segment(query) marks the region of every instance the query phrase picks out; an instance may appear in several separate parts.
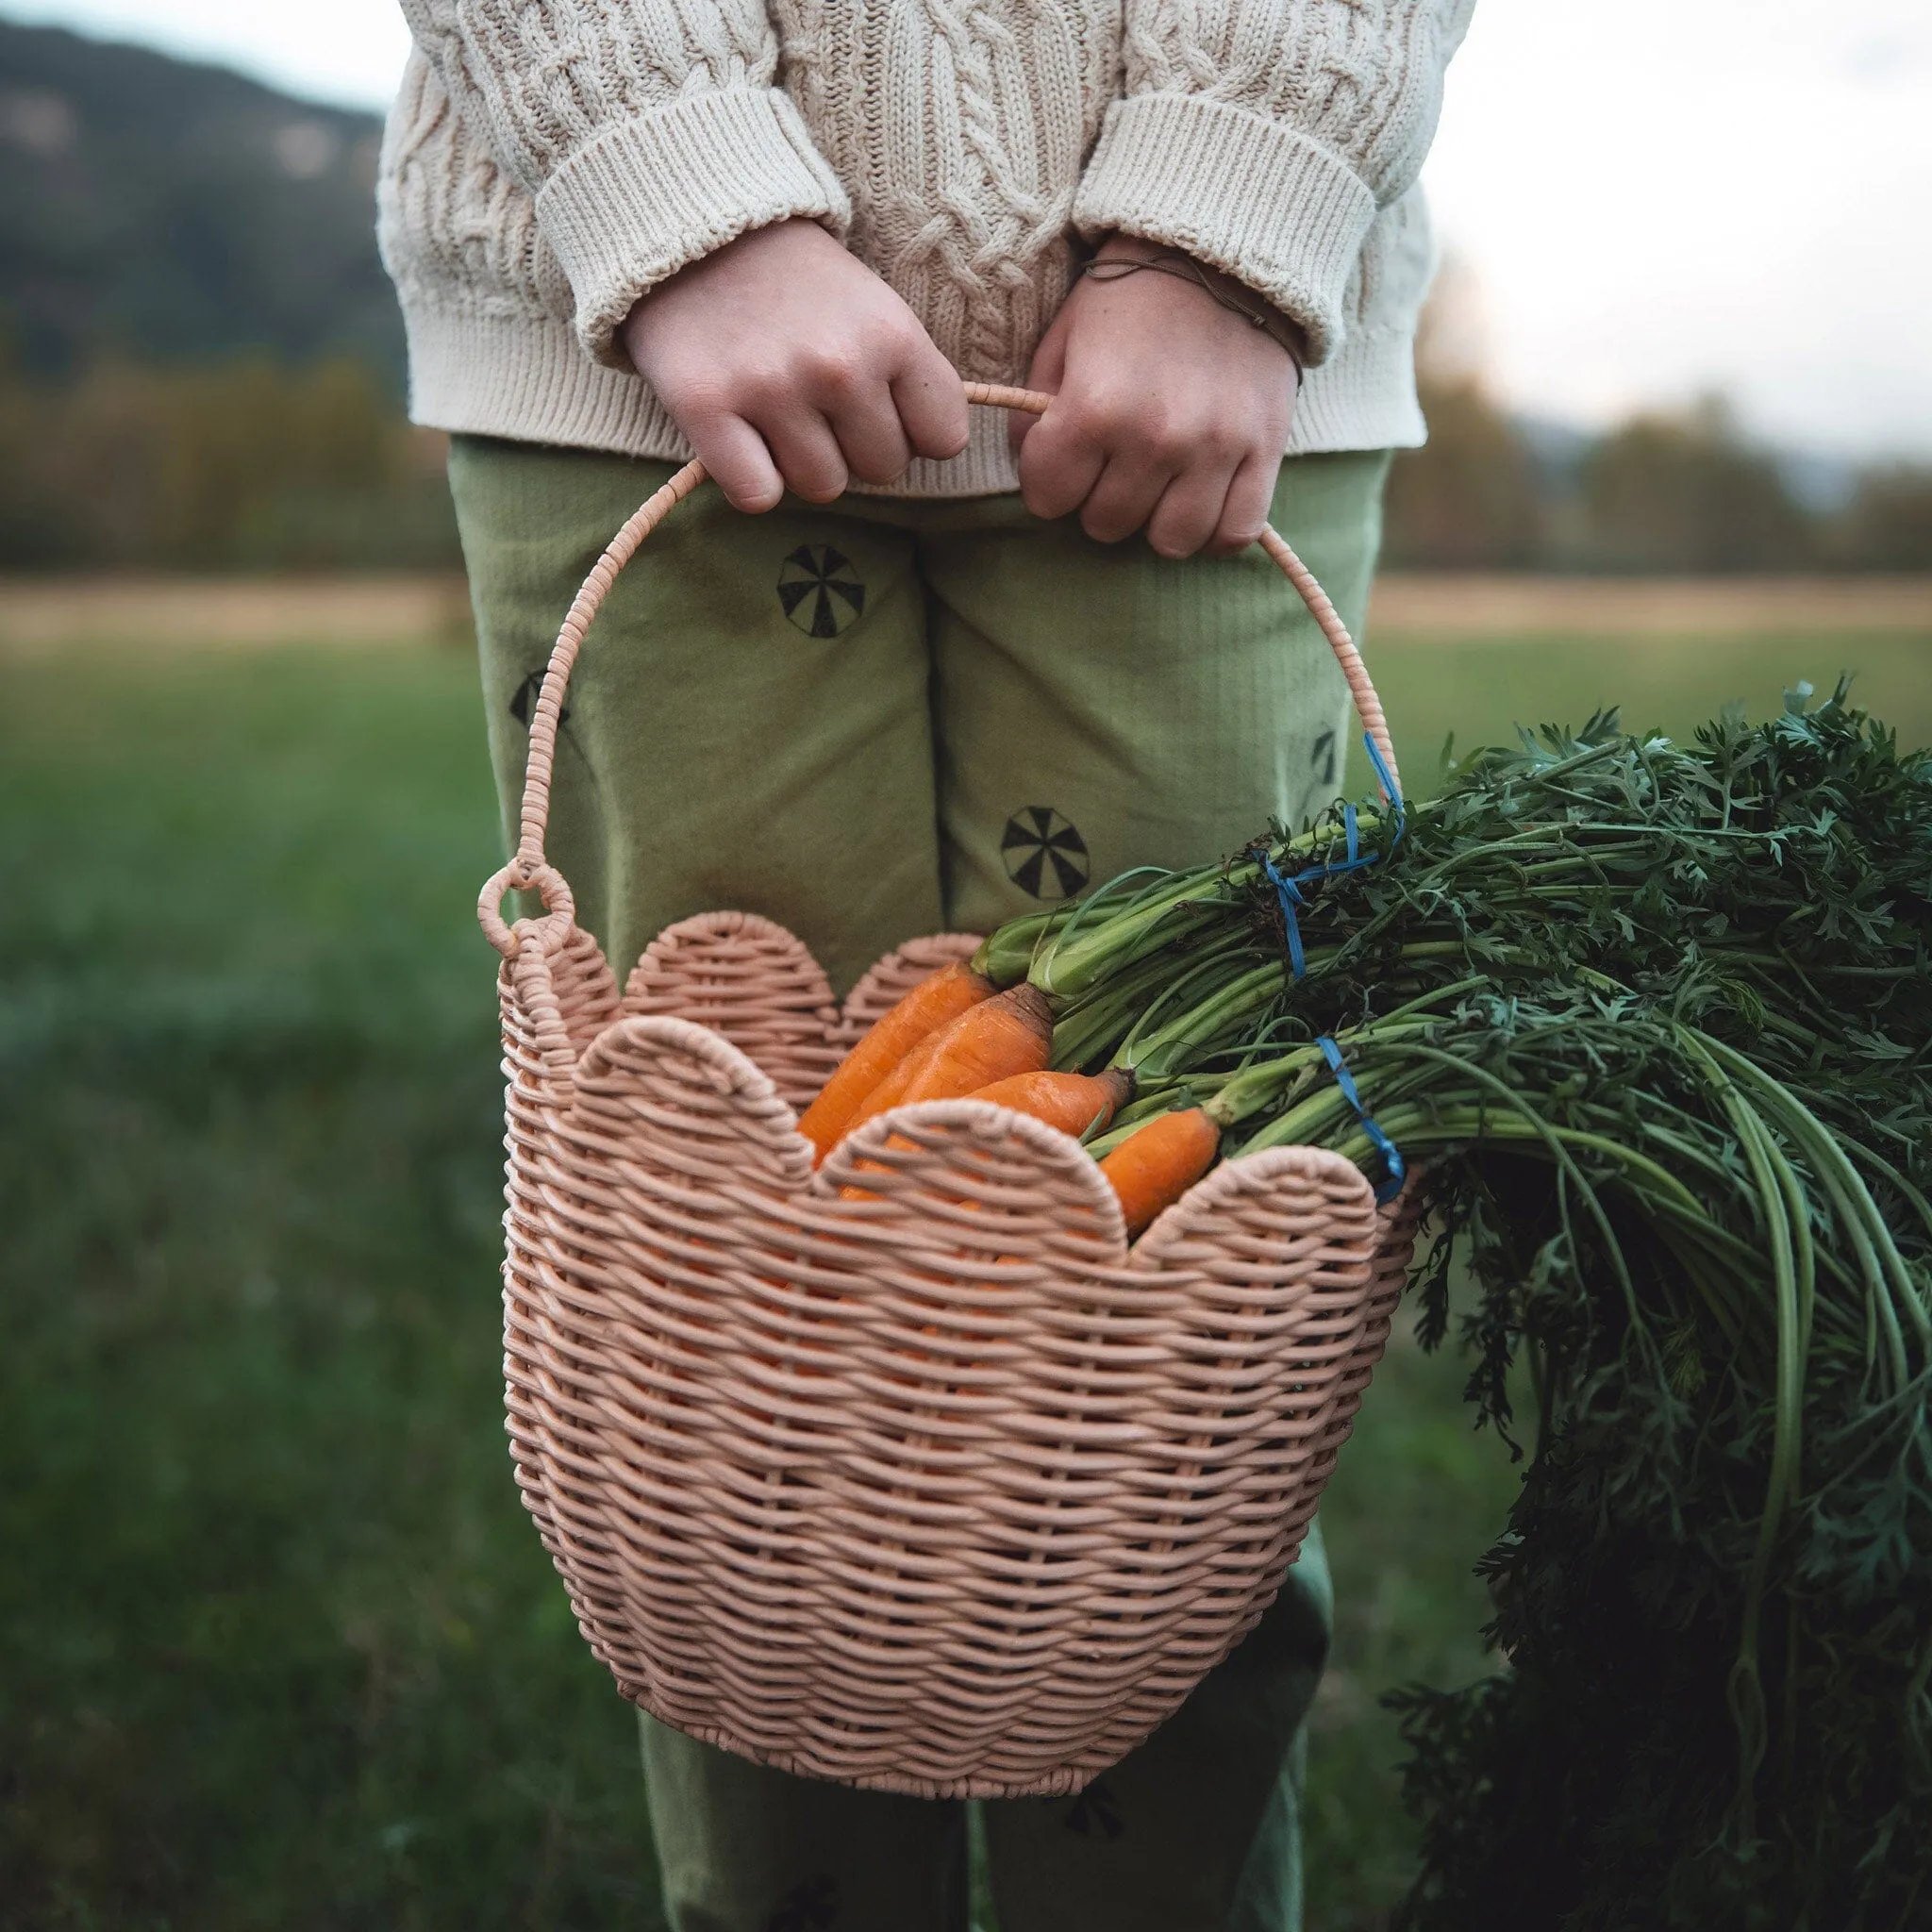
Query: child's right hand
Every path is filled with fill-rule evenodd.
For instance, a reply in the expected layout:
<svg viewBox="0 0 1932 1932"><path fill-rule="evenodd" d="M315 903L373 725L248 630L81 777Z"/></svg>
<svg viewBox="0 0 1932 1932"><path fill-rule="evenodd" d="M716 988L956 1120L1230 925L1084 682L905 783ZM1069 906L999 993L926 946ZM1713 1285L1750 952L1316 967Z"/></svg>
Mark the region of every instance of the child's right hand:
<svg viewBox="0 0 1932 1932"><path fill-rule="evenodd" d="M948 458L966 446L968 415L962 382L901 298L815 222L794 218L745 235L679 272L637 303L621 331L629 356L735 508L754 512L772 508L787 488L812 502L829 502L854 478L883 485L900 477L913 456Z"/></svg>

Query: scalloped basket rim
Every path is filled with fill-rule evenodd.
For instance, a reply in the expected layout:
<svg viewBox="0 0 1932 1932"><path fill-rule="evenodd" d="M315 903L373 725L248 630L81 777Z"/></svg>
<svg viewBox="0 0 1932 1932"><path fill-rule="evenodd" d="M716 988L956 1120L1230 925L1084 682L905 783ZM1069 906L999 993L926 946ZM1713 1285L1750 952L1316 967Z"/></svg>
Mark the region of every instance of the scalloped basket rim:
<svg viewBox="0 0 1932 1932"><path fill-rule="evenodd" d="M1116 1263L1149 1266L1165 1249L1164 1226L1192 1218L1191 1202L1205 1208L1234 1184L1226 1176L1239 1172L1315 1172L1373 1196L1373 1188L1357 1168L1333 1150L1295 1144L1220 1160L1131 1241L1126 1236L1117 1198L1081 1141L1055 1127L1004 1107L969 1098L924 1102L890 1109L836 1144L820 1166L811 1167L812 1145L797 1133L799 1114L756 1060L715 1027L675 1016L629 1014L611 1019L576 1055L571 1069L574 1089L613 1034L650 1040L691 1052L699 1046L688 1034L703 1035L703 1056L721 1072L730 1071L733 1088L745 1101L782 1108L807 1161L806 1186L818 1203L832 1195L836 1208L869 1208L872 1204L836 1200L839 1186L856 1183L853 1165L885 1151L887 1140L928 1122L941 1125L998 1124L1007 1137L1018 1140L1068 1175L1091 1175L1094 1209L1108 1220L1117 1243ZM699 914L664 928L641 953L641 960L669 939L719 919L742 921L741 931L769 934L790 943L823 976L824 969L808 945L780 923L758 914L725 911ZM944 933L918 936L887 952L855 982L854 992L910 947L966 941L974 935ZM547 920L518 920L514 931L541 942ZM851 993L830 1002L846 1024Z"/></svg>
<svg viewBox="0 0 1932 1932"><path fill-rule="evenodd" d="M675 1049L731 1074L729 1091L750 1106L782 1109L804 1166L796 1191L809 1194L816 1208L853 1212L859 1224L882 1219L874 1210L885 1204L841 1199L841 1187L865 1185L858 1163L892 1159L888 1142L896 1136L923 1144L921 1125L979 1127L987 1138L1004 1138L1024 1144L1056 1173L1090 1193L1091 1209L1105 1221L1114 1265L1149 1265L1164 1249L1163 1227L1171 1219L1189 1220L1245 1178L1275 1173L1315 1174L1352 1192L1374 1198L1371 1185L1353 1163L1333 1150L1303 1145L1281 1146L1220 1161L1133 1241L1128 1241L1116 1196L1082 1142L1049 1124L992 1103L968 1098L930 1101L889 1109L837 1144L819 1168L811 1168L812 1144L796 1132L797 1114L752 1058L713 1027L666 1015L626 1015L608 1024L576 1058L573 1079L581 1079L592 1057L603 1058L608 1041L621 1038ZM591 1074L601 1081L625 1079L629 1070L615 1066Z"/></svg>

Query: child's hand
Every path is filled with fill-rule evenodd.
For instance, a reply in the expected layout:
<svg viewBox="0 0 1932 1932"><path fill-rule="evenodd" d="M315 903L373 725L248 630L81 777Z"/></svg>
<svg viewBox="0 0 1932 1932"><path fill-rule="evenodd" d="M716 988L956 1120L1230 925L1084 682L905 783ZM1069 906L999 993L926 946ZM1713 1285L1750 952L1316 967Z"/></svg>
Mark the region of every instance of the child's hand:
<svg viewBox="0 0 1932 1932"><path fill-rule="evenodd" d="M786 488L813 502L828 502L844 491L850 477L883 485L902 475L913 455L942 458L957 455L967 441L967 407L960 379L900 297L815 222L794 219L746 234L660 284L635 306L622 330L626 351L730 501L742 511L773 508Z"/></svg>
<svg viewBox="0 0 1932 1932"><path fill-rule="evenodd" d="M1246 546L1265 524L1299 386L1289 351L1243 317L1223 308L1202 288L1167 274L1146 270L1109 280L1079 279L1036 351L1028 386L1055 393L1055 404L1039 419L1017 419L1020 483L1028 508L1047 519L1079 510L1082 527L1098 541L1116 541L1145 526L1150 544L1164 557L1186 558L1206 546L1223 555ZM1152 255L1148 243L1114 239L1100 249L1102 258Z"/></svg>

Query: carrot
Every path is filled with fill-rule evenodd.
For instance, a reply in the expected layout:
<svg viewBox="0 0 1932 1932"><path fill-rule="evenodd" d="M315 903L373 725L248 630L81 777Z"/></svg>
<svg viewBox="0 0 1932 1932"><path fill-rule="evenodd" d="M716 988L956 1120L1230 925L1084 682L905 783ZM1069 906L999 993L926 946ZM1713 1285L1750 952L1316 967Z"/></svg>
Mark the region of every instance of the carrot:
<svg viewBox="0 0 1932 1932"><path fill-rule="evenodd" d="M911 1080L919 1075L930 1062L941 1039L953 1023L948 1023L915 1043L906 1055L861 1101L837 1138L841 1141L859 1124L901 1102Z"/></svg>
<svg viewBox="0 0 1932 1932"><path fill-rule="evenodd" d="M1021 985L972 1007L917 1044L857 1108L841 1140L867 1121L895 1106L966 1096L995 1081L1021 1074L1044 1072L1051 1051L1052 1015L1044 996L1029 985Z"/></svg>
<svg viewBox="0 0 1932 1932"><path fill-rule="evenodd" d="M1041 1121L1078 1139L1096 1125L1104 1127L1131 1091L1131 1074L1115 1068L1093 1077L1074 1073L1029 1073L1010 1076L975 1091L968 1097L1000 1105Z"/></svg>
<svg viewBox="0 0 1932 1932"><path fill-rule="evenodd" d="M994 983L960 960L924 977L872 1026L845 1057L799 1122L798 1130L815 1145L815 1162L822 1159L846 1130L858 1108L915 1045L974 1006L992 996Z"/></svg>
<svg viewBox="0 0 1932 1932"><path fill-rule="evenodd" d="M1136 1236L1211 1167L1219 1148L1220 1129L1205 1110L1195 1108L1160 1114L1134 1132L1100 1162L1101 1170L1119 1198L1129 1239Z"/></svg>

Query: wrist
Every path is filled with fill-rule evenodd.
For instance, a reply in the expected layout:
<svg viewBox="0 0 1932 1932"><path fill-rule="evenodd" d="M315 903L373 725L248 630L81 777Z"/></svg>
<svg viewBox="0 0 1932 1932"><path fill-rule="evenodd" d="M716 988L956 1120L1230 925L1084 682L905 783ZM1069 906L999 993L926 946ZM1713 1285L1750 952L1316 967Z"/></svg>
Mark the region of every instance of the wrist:
<svg viewBox="0 0 1932 1932"><path fill-rule="evenodd" d="M809 272L819 259L814 244L825 245L849 261L843 245L818 220L792 215L746 231L693 259L641 294L620 324L617 336L636 371L643 373L639 351L658 310L672 309L689 314L691 304L741 311L747 300L747 281L773 280Z"/></svg>
<svg viewBox="0 0 1932 1932"><path fill-rule="evenodd" d="M1162 273L1195 284L1204 295L1277 343L1291 358L1298 385L1306 374L1308 347L1307 333L1301 325L1243 281L1178 248L1139 237L1114 232L1106 236L1076 273L1103 281L1123 280L1139 272ZM1108 264L1122 265L1109 273Z"/></svg>

